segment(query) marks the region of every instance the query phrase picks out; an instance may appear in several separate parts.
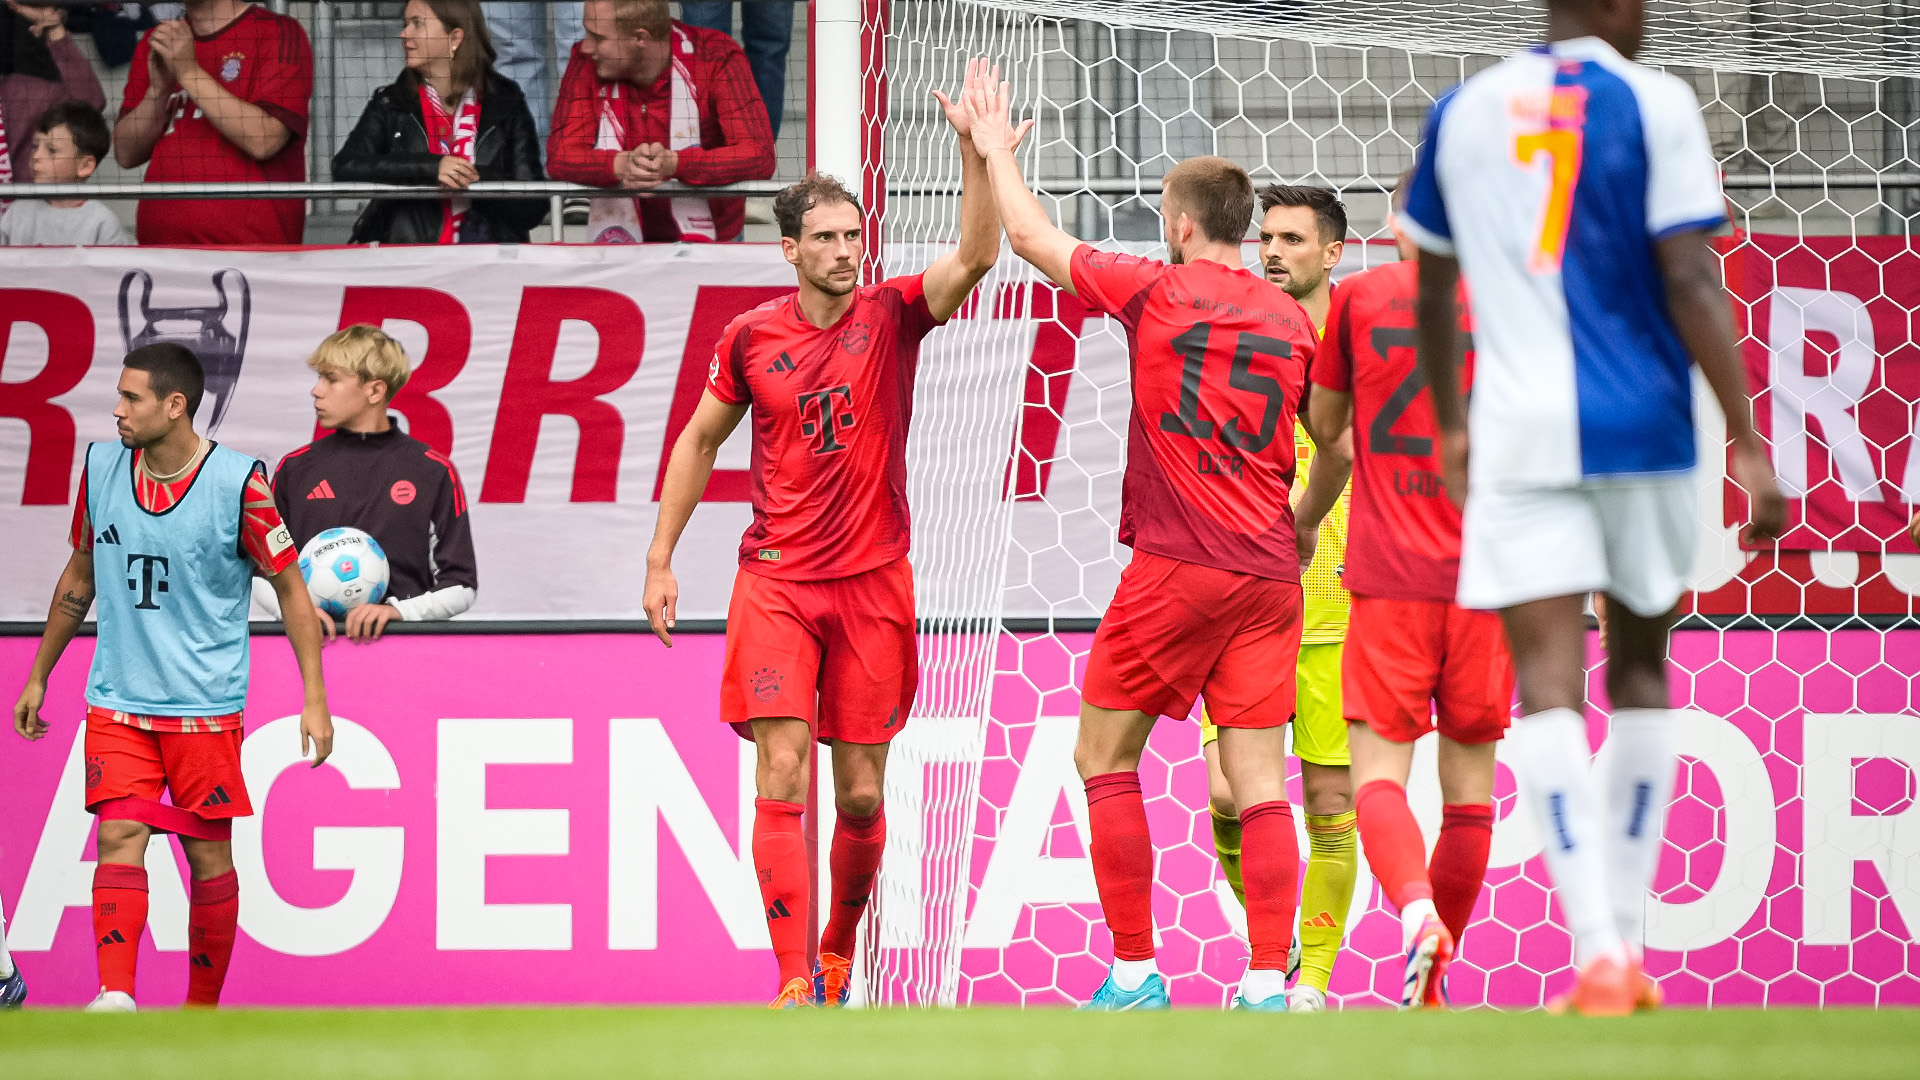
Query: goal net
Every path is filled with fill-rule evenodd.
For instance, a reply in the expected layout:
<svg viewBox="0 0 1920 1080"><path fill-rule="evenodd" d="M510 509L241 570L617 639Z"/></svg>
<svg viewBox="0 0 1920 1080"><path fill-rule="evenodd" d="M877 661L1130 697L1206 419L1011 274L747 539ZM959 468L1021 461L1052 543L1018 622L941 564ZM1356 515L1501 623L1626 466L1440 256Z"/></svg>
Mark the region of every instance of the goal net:
<svg viewBox="0 0 1920 1080"><path fill-rule="evenodd" d="M1690 1004L1888 1004L1920 1001L1912 941L1920 926L1920 811L1913 808L1920 725L1914 718L1920 557L1904 538L1906 504L1920 500L1919 365L1909 321L1920 304L1920 263L1908 241L1920 171L1914 148L1919 16L1907 3L1652 0L1645 60L1682 76L1697 90L1724 172L1735 228L1719 241L1756 391L1756 411L1794 501L1793 529L1778 551L1742 551L1732 524L1742 511L1725 483L1721 420L1702 400L1701 540L1692 595L1672 653L1683 767L1648 919L1649 964L1673 1001ZM925 670L921 703L889 776L894 836L865 947L863 994L872 1003L1062 1003L1087 996L1111 954L1087 857L1087 813L1071 756L1086 651L1129 553L1115 541L1128 397L1125 337L1008 254L923 364L911 461ZM957 87L968 56L1000 58L1022 114L1038 121L1021 159L1043 202L1069 232L1096 243L1151 253L1158 241L1157 177L1186 156L1221 153L1264 181L1323 183L1340 191L1354 223L1341 273L1394 257L1383 226L1387 189L1413 159L1424 115L1438 93L1539 36L1539 8L1510 2L1029 0L1021 3L869 4L869 80L886 108L883 151L885 271L913 270L955 237L959 163L930 90ZM1161 722L1141 768L1155 845L1159 961L1181 1003L1222 1002L1245 964L1244 919L1214 864L1197 727ZM1489 879L1450 982L1455 1005L1533 1008L1569 983L1571 948L1503 753ZM1398 925L1363 865L1332 987L1342 1006L1397 1002L1401 970ZM1411 794L1430 843L1440 815L1430 745L1420 747ZM1605 714L1593 709L1592 744L1604 755ZM971 447L936 461L928 446Z"/></svg>

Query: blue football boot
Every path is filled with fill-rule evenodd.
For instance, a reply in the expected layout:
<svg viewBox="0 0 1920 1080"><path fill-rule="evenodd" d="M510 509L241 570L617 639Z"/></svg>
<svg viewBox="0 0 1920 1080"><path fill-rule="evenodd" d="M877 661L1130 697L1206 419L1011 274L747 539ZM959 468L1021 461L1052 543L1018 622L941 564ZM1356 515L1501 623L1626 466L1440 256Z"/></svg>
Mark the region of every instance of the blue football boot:
<svg viewBox="0 0 1920 1080"><path fill-rule="evenodd" d="M0 1009L20 1008L27 997L27 987L22 972L16 964L12 975L0 980Z"/></svg>
<svg viewBox="0 0 1920 1080"><path fill-rule="evenodd" d="M1109 975L1088 1003L1080 1007L1080 1011L1149 1011L1170 1009L1170 999L1163 979L1159 973L1150 974L1138 989L1131 991L1122 990L1116 983L1110 970Z"/></svg>

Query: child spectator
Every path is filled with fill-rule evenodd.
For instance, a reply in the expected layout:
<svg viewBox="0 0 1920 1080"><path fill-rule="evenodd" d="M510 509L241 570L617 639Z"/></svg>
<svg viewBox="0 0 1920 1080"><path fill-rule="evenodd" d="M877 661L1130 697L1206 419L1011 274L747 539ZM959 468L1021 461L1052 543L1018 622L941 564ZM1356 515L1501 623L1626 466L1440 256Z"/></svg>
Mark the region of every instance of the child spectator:
<svg viewBox="0 0 1920 1080"><path fill-rule="evenodd" d="M0 12L0 181L26 176L33 144L31 123L51 105L69 99L83 100L100 110L105 105L104 93L96 75L65 25L67 12L62 7L29 5L12 0Z"/></svg>
<svg viewBox="0 0 1920 1080"><path fill-rule="evenodd" d="M360 323L325 338L307 362L319 375L311 393L319 425L331 433L285 456L273 481L275 500L297 549L327 528L351 526L371 534L385 550L390 570L387 602L352 608L340 628L354 641L376 640L390 621L444 620L468 610L476 597L477 573L466 497L452 461L423 442L406 435L388 414L388 405L410 377L408 362L401 345L375 326ZM321 622L330 640L337 633L333 619L320 611Z"/></svg>
<svg viewBox="0 0 1920 1080"><path fill-rule="evenodd" d="M78 198L39 200L15 200L0 219L0 243L9 246L122 246L134 243L117 216L102 202ZM82 101L65 101L46 109L36 121L30 165L34 184L82 182L90 178L111 147L108 131L100 110Z"/></svg>

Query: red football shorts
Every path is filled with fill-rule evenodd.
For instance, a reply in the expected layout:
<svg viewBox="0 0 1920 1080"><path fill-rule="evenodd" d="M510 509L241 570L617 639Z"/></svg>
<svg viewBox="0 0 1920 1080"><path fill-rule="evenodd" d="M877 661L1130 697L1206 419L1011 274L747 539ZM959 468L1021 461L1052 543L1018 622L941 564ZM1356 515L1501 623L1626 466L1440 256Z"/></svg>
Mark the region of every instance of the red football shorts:
<svg viewBox="0 0 1920 1080"><path fill-rule="evenodd" d="M1443 737L1464 744L1485 744L1502 738L1511 718L1515 675L1500 616L1496 612L1467 610L1447 601L1412 601L1355 596L1353 600L1343 666L1343 699L1348 719L1365 722L1381 738L1406 744L1437 728Z"/></svg>
<svg viewBox="0 0 1920 1080"><path fill-rule="evenodd" d="M913 576L908 560L900 560L848 578L820 581L791 581L765 577L741 568L736 576L729 608L721 692L721 715L743 738L751 738L751 719L793 717L809 722L817 739L872 744L888 742L905 727L917 690L918 667Z"/></svg>
<svg viewBox="0 0 1920 1080"><path fill-rule="evenodd" d="M1082 692L1086 703L1108 710L1130 710L1185 719L1203 693L1211 720L1219 727L1270 728L1290 722L1296 705L1296 669L1302 631L1301 585L1221 570L1136 550L1095 637Z"/></svg>
<svg viewBox="0 0 1920 1080"><path fill-rule="evenodd" d="M86 808L106 820L135 820L157 830L205 840L228 840L231 819L253 814L241 767L242 731L175 733L150 731L113 721L109 710L89 708L85 738ZM171 795L171 804L160 802L163 791Z"/></svg>

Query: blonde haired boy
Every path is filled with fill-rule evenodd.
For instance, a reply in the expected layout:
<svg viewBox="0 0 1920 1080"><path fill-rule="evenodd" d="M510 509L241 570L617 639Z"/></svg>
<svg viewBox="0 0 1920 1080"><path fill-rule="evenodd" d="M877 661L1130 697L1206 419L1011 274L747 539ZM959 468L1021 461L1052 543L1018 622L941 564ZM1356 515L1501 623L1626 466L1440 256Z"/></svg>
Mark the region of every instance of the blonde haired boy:
<svg viewBox="0 0 1920 1080"><path fill-rule="evenodd" d="M389 622L446 619L468 610L477 595L477 573L465 492L445 447L436 448L406 434L389 414L389 407L411 376L403 346L375 326L362 324L344 328L323 340L307 362L318 376L311 391L317 423L329 433L283 458L274 478L275 500L298 548L326 528L360 528L378 540L389 560L390 577L386 601L352 608L339 628L323 610L319 616L330 640L339 629L357 643L378 639Z"/></svg>

